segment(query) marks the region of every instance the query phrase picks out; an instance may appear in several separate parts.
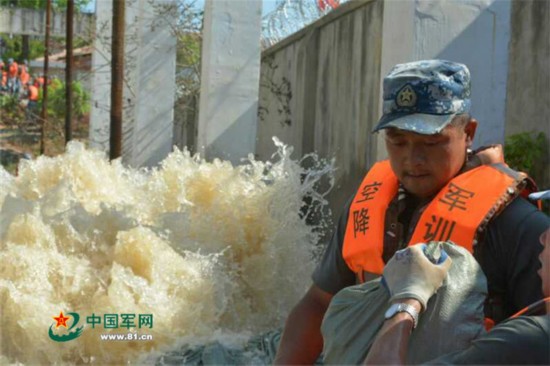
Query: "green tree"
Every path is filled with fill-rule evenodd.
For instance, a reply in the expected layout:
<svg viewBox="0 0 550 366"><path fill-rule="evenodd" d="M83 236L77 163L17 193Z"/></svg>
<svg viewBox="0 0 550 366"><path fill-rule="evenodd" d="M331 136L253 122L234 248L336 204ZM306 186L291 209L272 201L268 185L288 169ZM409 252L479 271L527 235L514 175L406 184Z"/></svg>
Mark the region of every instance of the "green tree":
<svg viewBox="0 0 550 366"><path fill-rule="evenodd" d="M47 2L44 0L0 0L0 6L5 7L21 8L34 9L45 9ZM57 11L66 9L67 5L67 0L52 0L52 6L53 10ZM75 11L89 4L91 0L75 0Z"/></svg>
<svg viewBox="0 0 550 366"><path fill-rule="evenodd" d="M548 141L546 135L542 132L523 132L506 137L504 147L505 159L508 165L514 169L525 172L531 176L537 183L544 186L547 182L544 181L548 170L548 162L546 157L548 156Z"/></svg>
<svg viewBox="0 0 550 366"><path fill-rule="evenodd" d="M0 34L0 41L3 45L4 51L1 56L5 63L9 58L12 58L18 62L22 62L25 58L24 56L23 43L23 36L10 36L6 34ZM28 60L43 56L45 48L43 40L33 38L29 40L29 53Z"/></svg>
<svg viewBox="0 0 550 366"><path fill-rule="evenodd" d="M548 181L550 167L548 158L549 156L549 150L548 137L542 132L532 132L524 132L508 136L505 140L504 150L505 154L505 159L508 165L514 169L525 172L534 179L540 189L546 189L550 188L550 181ZM550 203L546 202L542 202L542 210L550 215Z"/></svg>
<svg viewBox="0 0 550 366"><path fill-rule="evenodd" d="M50 85L48 85L48 116L54 119L59 123L64 124L65 113L66 109L66 100L65 95L66 91L66 87L65 83L58 79L53 79ZM72 85L73 95L73 112L76 117L82 117L90 111L90 94L84 90L81 83L77 81L73 81ZM40 101L42 97L40 94Z"/></svg>
<svg viewBox="0 0 550 366"><path fill-rule="evenodd" d="M65 134L64 130L65 122L66 103L65 92L65 83L58 79L53 79L48 87L47 121L45 125L46 147L47 154L54 155L64 152L64 138ZM88 130L87 125L83 124L81 118L88 114L90 110L90 95L85 90L80 82L74 81L72 85L73 91L73 115L76 119L73 119L73 138L82 139L87 139ZM42 110L42 89L39 92L39 103L38 110Z"/></svg>

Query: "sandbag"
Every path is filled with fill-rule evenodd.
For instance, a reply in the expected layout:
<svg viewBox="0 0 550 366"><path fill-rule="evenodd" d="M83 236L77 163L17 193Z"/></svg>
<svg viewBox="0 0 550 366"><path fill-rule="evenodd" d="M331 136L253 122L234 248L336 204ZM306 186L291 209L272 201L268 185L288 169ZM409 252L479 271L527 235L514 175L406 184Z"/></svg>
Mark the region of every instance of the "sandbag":
<svg viewBox="0 0 550 366"><path fill-rule="evenodd" d="M143 360L145 364L166 365L185 365L190 366L223 365L272 365L281 337L281 330L273 330L252 337L243 344L236 344L230 345L215 341L202 345L182 344L178 350L170 351L155 359L149 359Z"/></svg>
<svg viewBox="0 0 550 366"><path fill-rule="evenodd" d="M477 262L467 250L450 242L432 242L427 246L441 246L454 261L442 286L428 302L426 311L421 314L418 325L411 335L407 362L414 364L425 362L444 354L467 348L470 342L484 332L484 302L487 295L487 283L486 278ZM321 329L324 340L324 364L359 364L363 362L376 336L384 321L384 314L389 306L389 294L378 279L343 289L334 296L325 315Z"/></svg>

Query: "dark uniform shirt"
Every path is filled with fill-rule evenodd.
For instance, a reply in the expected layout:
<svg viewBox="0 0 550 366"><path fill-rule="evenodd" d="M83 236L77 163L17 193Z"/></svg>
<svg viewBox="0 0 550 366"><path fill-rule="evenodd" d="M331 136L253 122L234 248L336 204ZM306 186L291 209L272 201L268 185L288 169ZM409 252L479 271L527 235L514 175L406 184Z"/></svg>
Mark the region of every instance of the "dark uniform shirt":
<svg viewBox="0 0 550 366"><path fill-rule="evenodd" d="M517 365L521 364L534 365L550 365L550 315L543 316L523 316L505 321L498 325L489 332L474 340L466 350L445 355L427 363L430 364L486 364L499 365L508 364Z"/></svg>
<svg viewBox="0 0 550 366"><path fill-rule="evenodd" d="M490 301L497 305L486 305L486 315L497 322L503 320L532 303L542 298L541 280L537 272L540 267L539 255L543 249L539 242L539 237L550 225L550 219L533 205L522 198L516 198L496 217L489 222L474 248L474 254L487 278ZM327 248L312 277L315 284L324 291L333 294L348 286L356 284L356 276L348 267L342 256L342 249L349 211L352 200L350 200L340 218ZM397 250L406 246L413 232L419 217L428 202L421 202L412 197L403 196L401 190L390 204L386 214L383 258L385 263Z"/></svg>

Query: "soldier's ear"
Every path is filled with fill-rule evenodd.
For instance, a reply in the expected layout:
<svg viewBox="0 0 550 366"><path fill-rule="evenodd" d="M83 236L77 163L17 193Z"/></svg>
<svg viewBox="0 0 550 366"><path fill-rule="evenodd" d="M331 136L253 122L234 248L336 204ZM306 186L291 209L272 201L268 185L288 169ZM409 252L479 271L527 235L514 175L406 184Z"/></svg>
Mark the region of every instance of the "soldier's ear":
<svg viewBox="0 0 550 366"><path fill-rule="evenodd" d="M470 118L464 129L466 136L466 141L467 147L471 147L472 146L476 131L478 123L476 119L474 118Z"/></svg>

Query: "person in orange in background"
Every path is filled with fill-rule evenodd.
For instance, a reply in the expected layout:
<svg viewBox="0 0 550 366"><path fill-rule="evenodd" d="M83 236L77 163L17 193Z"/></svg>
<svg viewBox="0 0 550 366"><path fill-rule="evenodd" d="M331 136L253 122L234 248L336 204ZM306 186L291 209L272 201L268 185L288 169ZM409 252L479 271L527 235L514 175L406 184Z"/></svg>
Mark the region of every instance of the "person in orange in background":
<svg viewBox="0 0 550 366"><path fill-rule="evenodd" d="M8 79L7 81L8 91L13 94L18 92L18 83L17 79L18 75L18 64L11 58L9 59L8 60Z"/></svg>
<svg viewBox="0 0 550 366"><path fill-rule="evenodd" d="M39 91L38 89L32 82L28 81L26 85L27 85L28 91L29 107L31 102L37 103L39 98Z"/></svg>
<svg viewBox="0 0 550 366"><path fill-rule="evenodd" d="M28 102L27 107L25 111L27 121L34 121L34 114L38 104L39 94L39 89L29 80L25 86L26 88L26 97L28 98Z"/></svg>
<svg viewBox="0 0 550 366"><path fill-rule="evenodd" d="M28 64L27 60L24 60L23 64L19 66L19 76L21 85L23 86L27 85L30 79L30 75L28 72Z"/></svg>
<svg viewBox="0 0 550 366"><path fill-rule="evenodd" d="M39 74L37 78L35 80L34 85L38 88L42 87L44 84L44 78L42 74Z"/></svg>

